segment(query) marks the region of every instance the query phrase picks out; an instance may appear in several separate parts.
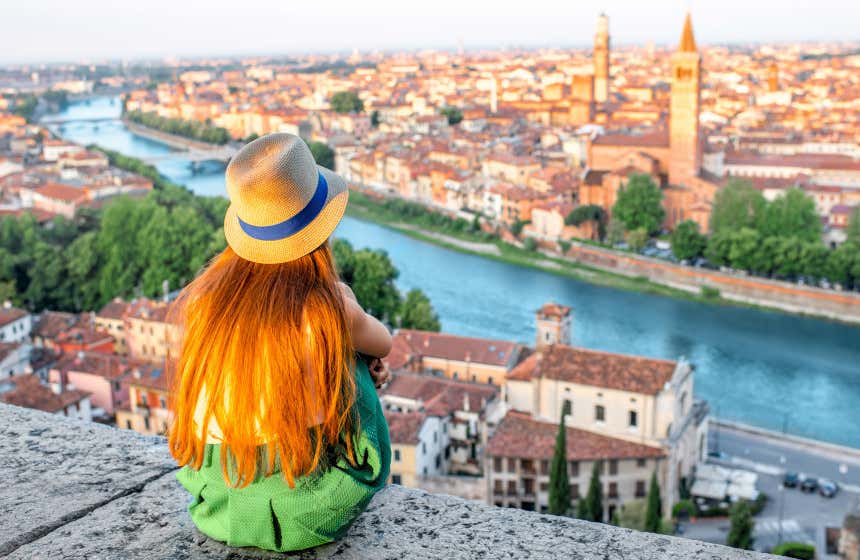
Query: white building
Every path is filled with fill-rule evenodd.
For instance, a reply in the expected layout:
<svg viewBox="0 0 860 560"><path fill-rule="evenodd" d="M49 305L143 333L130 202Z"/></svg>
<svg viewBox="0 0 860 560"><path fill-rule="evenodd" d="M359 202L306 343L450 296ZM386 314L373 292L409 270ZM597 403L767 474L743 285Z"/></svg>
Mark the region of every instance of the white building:
<svg viewBox="0 0 860 560"><path fill-rule="evenodd" d="M32 328L33 320L32 315L25 310L13 307L10 302L6 301L0 309L0 342L21 342L29 340Z"/></svg>

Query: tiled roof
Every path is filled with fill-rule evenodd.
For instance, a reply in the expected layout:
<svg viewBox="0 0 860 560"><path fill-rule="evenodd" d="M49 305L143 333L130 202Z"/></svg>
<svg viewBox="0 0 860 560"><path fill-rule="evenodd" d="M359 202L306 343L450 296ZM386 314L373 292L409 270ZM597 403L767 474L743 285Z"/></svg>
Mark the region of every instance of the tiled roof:
<svg viewBox="0 0 860 560"><path fill-rule="evenodd" d="M114 320L119 320L123 319L128 308L129 304L118 298L108 303L97 313L97 317Z"/></svg>
<svg viewBox="0 0 860 560"><path fill-rule="evenodd" d="M22 309L11 307L0 307L0 327L4 326L20 319L28 315L28 312Z"/></svg>
<svg viewBox="0 0 860 560"><path fill-rule="evenodd" d="M77 326L67 330L56 337L57 343L63 343L77 345L93 345L99 343L112 342L114 339L110 334L97 330L89 325L84 326Z"/></svg>
<svg viewBox="0 0 860 560"><path fill-rule="evenodd" d="M119 356L95 352L80 352L63 355L52 368L62 371L71 371L92 374L112 380L119 379L130 373L131 369L138 363Z"/></svg>
<svg viewBox="0 0 860 560"><path fill-rule="evenodd" d="M169 385L164 363L155 364L149 363L144 364L140 364L135 368L132 376L128 381L129 385L134 385L161 391L168 391Z"/></svg>
<svg viewBox="0 0 860 560"><path fill-rule="evenodd" d="M487 444L486 455L491 456L542 459L549 459L553 456L558 428L558 424L536 420L526 413L511 411L504 417ZM660 448L636 443L576 428L566 427L567 460L626 459L663 457L666 453Z"/></svg>
<svg viewBox="0 0 860 560"><path fill-rule="evenodd" d="M570 314L571 308L563 305L550 302L543 305L538 311L541 316L561 318L566 317Z"/></svg>
<svg viewBox="0 0 860 560"><path fill-rule="evenodd" d="M410 412L412 413L385 411L385 416L389 429L390 440L392 444L401 444L414 445L419 443L419 433L426 417L425 413L419 412Z"/></svg>
<svg viewBox="0 0 860 560"><path fill-rule="evenodd" d="M66 312L44 311L39 317L32 331L33 337L40 337L48 339L52 339L78 323L80 319L78 315Z"/></svg>
<svg viewBox="0 0 860 560"><path fill-rule="evenodd" d="M425 412L432 416L447 416L458 410L464 410L465 399L468 398L470 411L477 412L482 410L486 403L494 399L499 390L495 386L476 384L453 380L431 375L423 374L397 373L385 389L384 394L420 401L424 403Z"/></svg>
<svg viewBox="0 0 860 560"><path fill-rule="evenodd" d="M80 401L89 396L90 393L78 390L67 390L60 394L54 393L50 387L41 384L37 376L33 374L23 374L0 381L0 401L8 404L30 408L52 413L58 412L70 405Z"/></svg>
<svg viewBox="0 0 860 560"><path fill-rule="evenodd" d="M537 351L508 373L507 379L525 381L540 377L566 382L653 395L658 393L671 379L676 367L676 362L572 347L563 345L553 345Z"/></svg>
<svg viewBox="0 0 860 560"><path fill-rule="evenodd" d="M645 134L606 134L600 135L593 140L593 145L622 146L669 147L669 138L668 131L661 130L656 132Z"/></svg>
<svg viewBox="0 0 860 560"><path fill-rule="evenodd" d="M503 367L512 363L518 356L522 346L514 342L466 337L434 332L401 329L396 333L395 339L402 338L413 354L427 357L484 364Z"/></svg>
<svg viewBox="0 0 860 560"><path fill-rule="evenodd" d="M158 322L164 322L166 318L169 309L169 305L164 302L143 298L129 303L128 314L128 318L135 319Z"/></svg>

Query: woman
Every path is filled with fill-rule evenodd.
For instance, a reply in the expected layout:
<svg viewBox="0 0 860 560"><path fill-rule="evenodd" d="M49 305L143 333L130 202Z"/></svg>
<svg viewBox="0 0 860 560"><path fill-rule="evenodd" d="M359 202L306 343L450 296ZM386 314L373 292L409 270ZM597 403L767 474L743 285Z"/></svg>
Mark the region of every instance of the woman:
<svg viewBox="0 0 860 560"><path fill-rule="evenodd" d="M389 473L390 449L388 430L374 387L388 376L380 361L391 349L391 336L383 325L361 309L350 289L339 282L328 239L343 215L349 194L344 180L317 165L304 141L290 134L272 134L242 147L226 169L226 184L231 203L223 223L228 246L182 293L172 309L181 339L177 358L172 361L174 422L170 432L170 451L183 467L177 477L194 498L188 509L196 526L206 535L234 546L251 546L280 551L304 549L337 539L385 483Z"/></svg>

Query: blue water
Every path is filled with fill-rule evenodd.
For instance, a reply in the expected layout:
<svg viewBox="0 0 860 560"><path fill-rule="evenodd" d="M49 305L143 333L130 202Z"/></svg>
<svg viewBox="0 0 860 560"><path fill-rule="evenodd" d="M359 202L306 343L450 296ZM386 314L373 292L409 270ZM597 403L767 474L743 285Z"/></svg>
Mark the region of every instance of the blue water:
<svg viewBox="0 0 860 560"><path fill-rule="evenodd" d="M574 307L574 344L596 349L670 359L684 356L696 366L696 395L709 401L716 415L780 431L786 425L789 433L860 447L860 328L835 323L751 309L717 306L590 285L561 276L462 254L419 241L383 227L346 217L336 232L357 247L385 248L401 273L397 283L402 291L418 286L428 294L441 319L444 332L532 343L534 335L534 311L550 299ZM169 153L169 147L132 135L119 123L92 123L67 124L62 134L81 143L96 143L137 157ZM223 166L213 164L194 175L185 162L163 161L157 167L170 178L206 195L224 195ZM102 98L87 106L75 103L63 114L67 119L118 114L119 107Z"/></svg>

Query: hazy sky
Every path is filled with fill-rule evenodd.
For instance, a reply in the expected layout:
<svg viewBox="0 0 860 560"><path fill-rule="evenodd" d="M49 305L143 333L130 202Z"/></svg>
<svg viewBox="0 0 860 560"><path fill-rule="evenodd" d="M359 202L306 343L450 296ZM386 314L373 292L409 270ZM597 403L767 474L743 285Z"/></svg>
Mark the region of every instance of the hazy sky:
<svg viewBox="0 0 860 560"><path fill-rule="evenodd" d="M87 58L127 58L221 54L314 52L358 49L363 50L432 47L453 48L461 38L465 47L520 45L531 46L578 46L591 42L597 13L604 10L609 16L613 41L619 44L640 43L674 44L679 38L684 10L691 7L696 38L703 43L810 40L859 40L860 0L555 0L351 0L231 0L3 0L0 9L0 62L60 61Z"/></svg>

